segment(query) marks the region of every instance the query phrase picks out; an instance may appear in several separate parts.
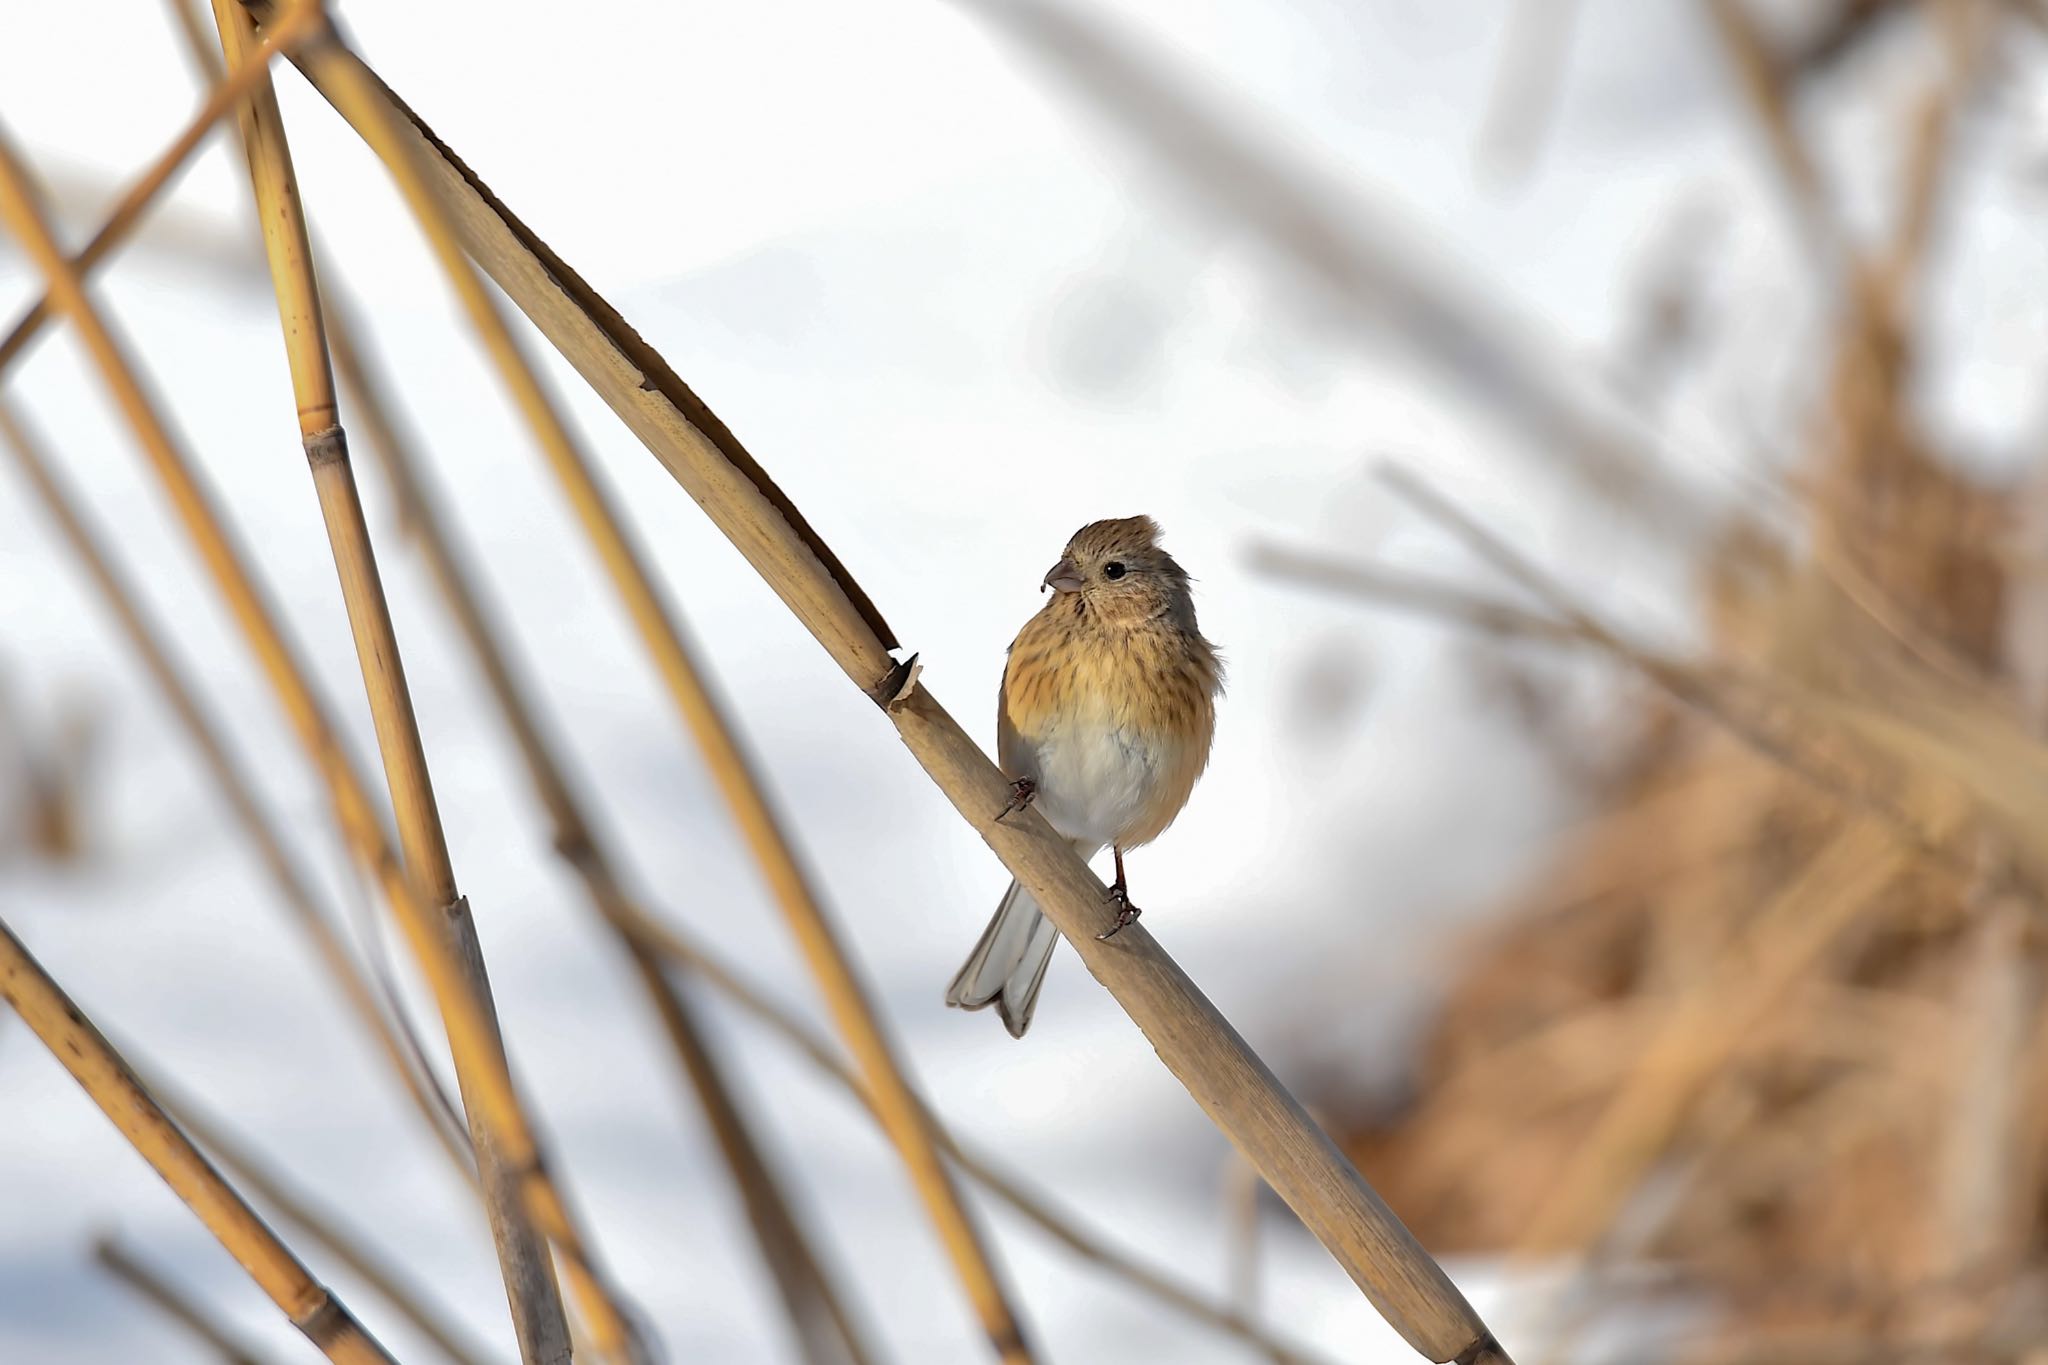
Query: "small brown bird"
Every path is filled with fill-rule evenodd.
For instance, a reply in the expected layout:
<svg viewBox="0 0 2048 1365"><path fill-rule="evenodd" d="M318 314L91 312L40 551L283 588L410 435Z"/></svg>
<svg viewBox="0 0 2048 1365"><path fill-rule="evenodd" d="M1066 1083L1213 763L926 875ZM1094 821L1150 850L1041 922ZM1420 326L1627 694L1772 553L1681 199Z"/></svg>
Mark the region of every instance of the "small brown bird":
<svg viewBox="0 0 2048 1365"><path fill-rule="evenodd" d="M1106 939L1139 916L1127 889L1122 854L1159 836L1180 813L1208 760L1222 675L1221 659L1198 628L1186 572L1159 544L1160 528L1149 516L1092 522L1076 533L1041 585L1054 593L1011 644L999 697L997 753L1016 793L1004 816L1031 802L1086 860L1109 845L1117 872L1109 896L1120 912ZM981 939L948 990L947 1004L972 1010L994 1004L1012 1037L1024 1036L1059 935L1028 893L1014 880Z"/></svg>

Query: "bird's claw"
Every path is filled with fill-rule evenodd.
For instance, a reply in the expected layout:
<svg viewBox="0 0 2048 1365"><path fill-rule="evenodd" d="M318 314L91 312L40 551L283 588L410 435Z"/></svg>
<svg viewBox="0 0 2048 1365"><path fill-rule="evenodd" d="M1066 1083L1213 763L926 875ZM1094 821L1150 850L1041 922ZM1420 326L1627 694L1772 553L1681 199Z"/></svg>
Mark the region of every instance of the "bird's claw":
<svg viewBox="0 0 2048 1365"><path fill-rule="evenodd" d="M1117 908L1117 916L1115 922L1109 929L1095 936L1098 941L1108 941L1139 918L1142 912L1140 908L1131 903L1125 886L1120 882L1109 887L1106 900Z"/></svg>
<svg viewBox="0 0 2048 1365"><path fill-rule="evenodd" d="M1011 784L1012 795L1008 805L994 818L999 824L1008 817L1030 805L1036 794L1036 784L1030 778L1017 778Z"/></svg>

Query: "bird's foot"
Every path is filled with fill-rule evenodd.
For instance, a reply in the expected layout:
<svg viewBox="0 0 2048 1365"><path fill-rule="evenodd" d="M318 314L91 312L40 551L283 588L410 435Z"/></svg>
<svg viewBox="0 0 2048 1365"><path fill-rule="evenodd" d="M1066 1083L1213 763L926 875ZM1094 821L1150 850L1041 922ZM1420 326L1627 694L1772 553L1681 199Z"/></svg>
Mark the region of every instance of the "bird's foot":
<svg viewBox="0 0 2048 1365"><path fill-rule="evenodd" d="M1036 794L1036 784L1030 778L1017 778L1011 784L1012 795L1008 804L994 819L999 823L1015 813L1030 805Z"/></svg>
<svg viewBox="0 0 2048 1365"><path fill-rule="evenodd" d="M1117 916L1115 923L1107 930L1095 936L1098 941L1108 941L1139 918L1142 912L1140 908L1131 903L1125 884L1120 880L1112 885L1107 892L1107 901L1116 908Z"/></svg>

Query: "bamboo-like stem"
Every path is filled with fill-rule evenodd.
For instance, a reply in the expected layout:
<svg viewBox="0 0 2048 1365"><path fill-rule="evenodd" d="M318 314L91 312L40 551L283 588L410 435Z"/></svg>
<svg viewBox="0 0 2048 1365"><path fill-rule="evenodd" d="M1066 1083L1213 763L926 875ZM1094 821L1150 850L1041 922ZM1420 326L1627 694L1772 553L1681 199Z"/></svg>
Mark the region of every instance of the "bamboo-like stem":
<svg viewBox="0 0 2048 1365"><path fill-rule="evenodd" d="M266 76L269 61L323 22L321 0L287 0L278 7L276 18L266 26L261 42L215 86L164 153L128 188L90 242L71 263L81 275L88 274L122 242L159 195L172 182L215 124ZM0 341L0 373L4 373L49 319L52 301L47 292Z"/></svg>
<svg viewBox="0 0 2048 1365"><path fill-rule="evenodd" d="M1320 1129L1140 923L1104 944L1093 937L1111 923L1105 887L1035 812L998 823L1010 786L995 765L889 651L894 645L873 606L733 436L619 315L526 228L353 55L330 48L293 58L366 140L385 140L395 123L406 145L401 164L423 168L450 205L465 248L625 421L755 567L860 689L879 703L921 765L1071 941L1084 962L1137 1023L1169 1068L1415 1349L1432 1361L1507 1359L1462 1295Z"/></svg>
<svg viewBox="0 0 2048 1365"><path fill-rule="evenodd" d="M0 994L131 1143L301 1333L333 1361L354 1365L392 1360L332 1293L319 1283L164 1114L108 1042L32 956L4 921L0 921Z"/></svg>
<svg viewBox="0 0 2048 1365"><path fill-rule="evenodd" d="M65 484L41 443L10 405L0 402L0 446L8 451L79 560L186 733L230 809L256 847L262 863L344 999L374 1037L429 1127L444 1147L449 1143L445 1103L386 1013L334 927L337 916L321 903L312 879L289 850L287 842L229 748L222 730L164 630L152 621L142 598L116 563L106 537L87 522L81 498ZM456 1152L459 1169L468 1158Z"/></svg>
<svg viewBox="0 0 2048 1365"><path fill-rule="evenodd" d="M379 457L403 521L416 533L440 592L475 658L526 766L537 799L552 825L554 847L578 874L594 909L626 950L697 1097L746 1209L758 1247L777 1286L807 1365L858 1365L873 1358L817 1258L682 989L663 974L658 953L628 931L632 907L618 866L577 797L564 759L488 612L471 571L393 413L382 399L387 386L371 375L352 338L363 333L329 293L329 339L336 368L369 448Z"/></svg>
<svg viewBox="0 0 2048 1365"><path fill-rule="evenodd" d="M996 1356L1015 1365L1027 1365L1033 1357L990 1252L920 1115L920 1104L876 1011L806 877L718 698L684 639L682 629L584 457L465 254L434 182L385 100L381 85L336 40L308 46L303 57L391 172L423 228L518 408L532 428L694 737L803 954L838 1029L878 1098L885 1131L898 1149Z"/></svg>
<svg viewBox="0 0 2048 1365"><path fill-rule="evenodd" d="M406 871L441 914L449 952L461 967L492 1035L484 1041L504 1065L484 959L466 899L458 888L395 635L341 427L308 233L278 106L266 73L237 113L280 316L302 439L340 580L396 816ZM519 1196L518 1181L480 1107L475 1067L458 1054L457 1070L482 1192L522 1359L529 1365L552 1365L572 1359L572 1342L546 1241L530 1220ZM623 1355L629 1338L624 1316L593 1274L578 1279L590 1291L582 1305L601 1351ZM215 19L227 63L238 64L257 43L253 24L236 0L213 0Z"/></svg>
<svg viewBox="0 0 2048 1365"><path fill-rule="evenodd" d="M69 267L27 189L27 175L10 143L0 137L0 217L51 284L53 304L70 319L162 483L323 778L327 781L342 831L390 904L442 1012L452 1052L476 1070L487 1121L502 1146L507 1167L518 1173L530 1216L575 1265L585 1264L578 1235L550 1178L517 1097L488 1007L470 990L468 977L448 949L438 911L400 865L359 776L243 555L205 489L143 388L132 364Z"/></svg>
<svg viewBox="0 0 2048 1365"><path fill-rule="evenodd" d="M459 1365L483 1365L492 1355L472 1342L447 1310L434 1304L412 1286L402 1272L388 1264L361 1232L349 1229L335 1212L323 1209L211 1115L154 1076L144 1076L144 1084L180 1128L284 1223L300 1230L400 1312L442 1353Z"/></svg>
<svg viewBox="0 0 2048 1365"><path fill-rule="evenodd" d="M101 1237L94 1245L94 1259L110 1274L138 1296L146 1300L214 1351L224 1365L265 1365L261 1358L239 1342L197 1303L127 1251L112 1237Z"/></svg>

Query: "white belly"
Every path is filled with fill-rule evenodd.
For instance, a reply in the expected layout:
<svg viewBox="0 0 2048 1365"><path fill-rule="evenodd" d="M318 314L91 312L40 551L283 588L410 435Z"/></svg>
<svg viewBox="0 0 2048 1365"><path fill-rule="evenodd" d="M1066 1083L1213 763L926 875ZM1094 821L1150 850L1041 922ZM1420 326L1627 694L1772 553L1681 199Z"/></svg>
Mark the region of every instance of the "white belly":
<svg viewBox="0 0 2048 1365"><path fill-rule="evenodd" d="M1160 737L1085 721L1059 726L1034 741L1024 741L1019 768L1037 784L1035 806L1062 835L1097 849L1120 841L1125 832L1142 826L1155 797L1159 774L1168 766Z"/></svg>

